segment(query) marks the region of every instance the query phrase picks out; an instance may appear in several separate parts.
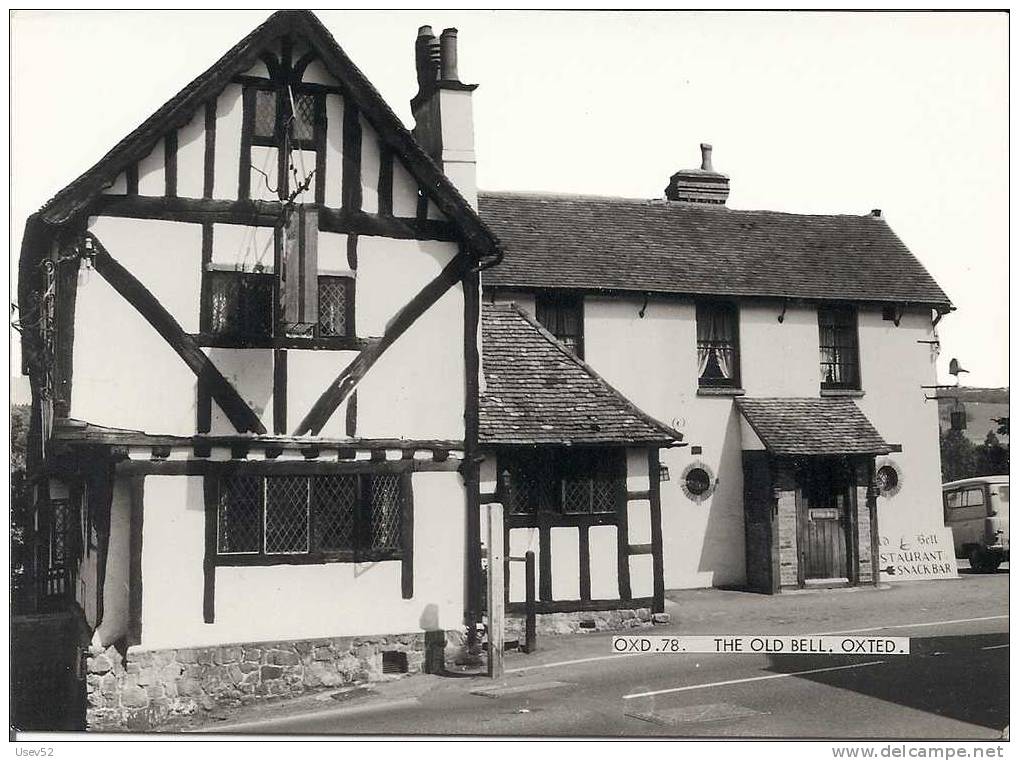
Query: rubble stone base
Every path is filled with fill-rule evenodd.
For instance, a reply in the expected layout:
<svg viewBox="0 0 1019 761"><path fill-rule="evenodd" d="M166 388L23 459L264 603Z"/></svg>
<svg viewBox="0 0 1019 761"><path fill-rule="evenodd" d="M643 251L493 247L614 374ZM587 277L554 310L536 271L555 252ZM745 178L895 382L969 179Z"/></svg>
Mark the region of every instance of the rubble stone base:
<svg viewBox="0 0 1019 761"><path fill-rule="evenodd" d="M634 628L649 627L656 623L663 624L668 622L668 614L653 614L649 608L600 611L538 614L536 618L536 636L565 635L590 631L620 631ZM525 617L512 615L507 617L506 626L506 640L518 639L522 642L524 637Z"/></svg>
<svg viewBox="0 0 1019 761"><path fill-rule="evenodd" d="M152 730L168 720L222 707L231 707L278 697L294 696L312 690L378 681L383 677L383 652L392 651L406 654L407 674L423 670L426 661L442 664L444 646L457 643L460 633L440 631L389 636L349 637L237 644L170 650L128 649L126 658L114 647L89 649L87 684L87 717L89 730Z"/></svg>

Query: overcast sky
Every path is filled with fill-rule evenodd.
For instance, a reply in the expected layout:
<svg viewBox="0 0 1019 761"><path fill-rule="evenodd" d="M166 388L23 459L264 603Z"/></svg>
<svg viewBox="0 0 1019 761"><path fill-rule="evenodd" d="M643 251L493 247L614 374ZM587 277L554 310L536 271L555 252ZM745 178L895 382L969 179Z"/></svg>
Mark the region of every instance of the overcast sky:
<svg viewBox="0 0 1019 761"><path fill-rule="evenodd" d="M699 142L713 142L715 168L731 175L730 207L814 213L864 213L880 207L894 230L940 283L958 309L940 323L942 382L951 356L971 371L965 385L1002 386L1008 383L1008 117L1007 18L1005 14L776 13L358 12L323 11L318 15L407 126L413 126L408 102L416 90L412 44L419 24L459 27L461 80L481 84L474 97L479 186L492 190L538 190L659 198L672 172L699 165ZM270 12L15 12L12 24L12 272L26 218L259 23Z"/></svg>

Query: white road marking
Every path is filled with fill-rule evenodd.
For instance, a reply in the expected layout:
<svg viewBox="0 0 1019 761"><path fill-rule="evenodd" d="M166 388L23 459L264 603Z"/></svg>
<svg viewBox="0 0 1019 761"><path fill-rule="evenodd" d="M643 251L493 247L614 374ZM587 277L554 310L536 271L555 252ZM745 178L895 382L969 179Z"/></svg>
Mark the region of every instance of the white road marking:
<svg viewBox="0 0 1019 761"><path fill-rule="evenodd" d="M625 700L700 689L760 681L785 678L797 676L866 667L886 663L884 661L867 662L793 672L767 675L747 678L692 685L633 694L622 696Z"/></svg>
<svg viewBox="0 0 1019 761"><path fill-rule="evenodd" d="M816 636L849 634L890 629L903 629L955 624L1005 619L1009 619L1009 615L990 616L964 619L944 620L931 622L878 626L849 630L816 633L804 636Z"/></svg>
<svg viewBox="0 0 1019 761"><path fill-rule="evenodd" d="M257 733L260 729L273 731L291 724L366 713L390 709L421 705L417 698L405 698L350 706L343 706L335 708L241 722L207 726L192 730L184 731L203 733Z"/></svg>
<svg viewBox="0 0 1019 761"><path fill-rule="evenodd" d="M979 649L983 650L991 650L1004 648L1008 648L1010 644L1006 643L1007 644L1002 644L991 646L986 646Z"/></svg>
<svg viewBox="0 0 1019 761"><path fill-rule="evenodd" d="M530 671L538 669L579 664L583 663L610 660L631 657L637 655L645 655L651 653L636 653L618 654L592 657L580 659L548 663L510 669L505 669L503 673L518 673Z"/></svg>
<svg viewBox="0 0 1019 761"><path fill-rule="evenodd" d="M882 625L865 628L808 634L803 636L818 636L848 634L883 630L888 629L904 629L986 621L1008 619L1010 615L996 615L983 617L892 625ZM657 653L649 652L645 653L635 652L636 653L617 654L540 664L509 669L505 669L504 674L522 673L539 669L573 665L592 662L596 662L643 655L656 655Z"/></svg>

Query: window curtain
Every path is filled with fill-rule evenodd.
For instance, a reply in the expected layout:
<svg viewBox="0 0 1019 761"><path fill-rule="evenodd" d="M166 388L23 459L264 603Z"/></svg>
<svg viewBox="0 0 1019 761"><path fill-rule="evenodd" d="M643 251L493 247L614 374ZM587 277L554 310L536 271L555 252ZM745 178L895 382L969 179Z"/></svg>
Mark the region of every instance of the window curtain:
<svg viewBox="0 0 1019 761"><path fill-rule="evenodd" d="M698 369L700 377L705 377L706 372L709 377L721 377L727 380L734 380L734 355L736 327L734 314L730 309L708 307L698 310L697 322L698 342Z"/></svg>

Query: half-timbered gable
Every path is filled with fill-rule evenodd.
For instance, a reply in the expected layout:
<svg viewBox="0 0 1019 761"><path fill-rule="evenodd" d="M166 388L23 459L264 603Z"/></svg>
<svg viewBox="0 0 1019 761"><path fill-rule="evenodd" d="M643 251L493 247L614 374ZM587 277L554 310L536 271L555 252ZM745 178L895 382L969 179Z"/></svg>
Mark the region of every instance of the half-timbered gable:
<svg viewBox="0 0 1019 761"><path fill-rule="evenodd" d="M57 582L51 590L74 598L102 648L118 642L144 650L236 642L455 629L477 617L477 580L464 575L465 564L478 565L478 549L463 530L477 531L478 476L479 270L500 260L499 244L474 212L473 146L452 144L436 119L421 119L412 136L312 13L286 11L273 15L31 218L24 239L19 284L21 304L39 309L38 329L25 334L25 362L34 390L33 456L41 515L58 534L73 515L84 537L42 561ZM473 140L468 86L459 82L455 69L419 54L431 31L424 26L415 45L419 86L414 109L465 123L456 135ZM438 102L447 88L467 97L451 112Z"/></svg>

